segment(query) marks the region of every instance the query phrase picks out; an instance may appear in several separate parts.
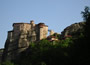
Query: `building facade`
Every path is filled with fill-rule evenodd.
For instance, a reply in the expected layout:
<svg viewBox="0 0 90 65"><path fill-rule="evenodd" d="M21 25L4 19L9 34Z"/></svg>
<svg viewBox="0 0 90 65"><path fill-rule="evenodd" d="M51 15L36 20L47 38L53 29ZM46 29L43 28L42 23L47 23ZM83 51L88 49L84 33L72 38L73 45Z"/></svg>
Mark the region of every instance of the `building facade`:
<svg viewBox="0 0 90 65"><path fill-rule="evenodd" d="M5 47L3 55L3 60L11 60L15 59L18 55L20 53L29 47L31 41L32 42L33 42L41 40L47 37L48 31L48 26L43 23L35 24L33 20L31 21L29 22L31 23L14 23L13 26L13 30L12 31L8 31L8 34L7 39L5 45Z"/></svg>

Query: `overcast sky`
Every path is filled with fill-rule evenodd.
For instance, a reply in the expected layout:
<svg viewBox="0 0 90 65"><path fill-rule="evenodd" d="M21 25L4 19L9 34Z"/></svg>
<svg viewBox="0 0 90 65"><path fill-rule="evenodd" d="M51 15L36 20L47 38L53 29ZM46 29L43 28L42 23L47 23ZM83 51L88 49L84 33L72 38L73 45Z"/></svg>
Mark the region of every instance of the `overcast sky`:
<svg viewBox="0 0 90 65"><path fill-rule="evenodd" d="M83 19L81 13L80 15L81 11L83 11L85 6L90 6L90 0L0 0L0 48L3 48L7 37L7 31L11 30L13 29L12 25L13 23L22 22L28 23L31 21L29 20L34 20L36 24L42 22L43 22L50 27L48 28L51 29L55 31L56 32L61 33L59 32L63 31L64 28L74 23L83 21Z"/></svg>

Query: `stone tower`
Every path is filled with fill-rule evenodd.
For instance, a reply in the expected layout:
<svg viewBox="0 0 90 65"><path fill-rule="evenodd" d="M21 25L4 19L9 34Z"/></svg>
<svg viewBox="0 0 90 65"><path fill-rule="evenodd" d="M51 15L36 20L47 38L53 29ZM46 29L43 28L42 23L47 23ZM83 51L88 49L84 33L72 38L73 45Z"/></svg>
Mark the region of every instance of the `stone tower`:
<svg viewBox="0 0 90 65"><path fill-rule="evenodd" d="M39 23L37 26L37 27L39 30L38 36L39 34L38 39L40 40L46 38L48 36L46 36L48 32L48 26L47 26L43 23Z"/></svg>
<svg viewBox="0 0 90 65"><path fill-rule="evenodd" d="M50 30L50 35L53 35L55 32L52 30Z"/></svg>

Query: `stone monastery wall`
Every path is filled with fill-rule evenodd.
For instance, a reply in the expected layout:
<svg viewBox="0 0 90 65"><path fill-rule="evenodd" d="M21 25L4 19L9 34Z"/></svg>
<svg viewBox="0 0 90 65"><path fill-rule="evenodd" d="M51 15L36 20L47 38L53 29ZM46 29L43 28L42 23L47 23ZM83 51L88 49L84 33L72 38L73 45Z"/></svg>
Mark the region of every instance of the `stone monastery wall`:
<svg viewBox="0 0 90 65"><path fill-rule="evenodd" d="M29 47L30 42L33 42L38 41L47 37L48 30L48 26L43 23L35 24L34 23L33 19L32 21L29 22L31 23L14 23L13 26L13 30L12 31L8 31L8 36L5 44L5 48L3 58L3 60L12 60L16 58L14 57L17 57L19 53L20 53Z"/></svg>

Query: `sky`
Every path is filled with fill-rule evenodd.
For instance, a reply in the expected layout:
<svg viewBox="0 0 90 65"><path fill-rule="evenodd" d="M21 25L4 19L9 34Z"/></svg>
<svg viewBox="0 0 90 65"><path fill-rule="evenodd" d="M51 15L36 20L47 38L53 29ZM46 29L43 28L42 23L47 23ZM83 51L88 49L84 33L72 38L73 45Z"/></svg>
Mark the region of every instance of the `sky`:
<svg viewBox="0 0 90 65"><path fill-rule="evenodd" d="M82 14L81 16L81 11L84 11L85 6L89 6L90 8L90 0L0 0L0 48L4 48L5 42L7 38L7 32L13 29L12 24L15 23L21 22L28 23L31 21L29 20L34 20L36 24L40 23L41 22L46 23L44 24L48 25L49 29L59 33L63 31L63 29L70 25L74 23L77 23L83 21Z"/></svg>

